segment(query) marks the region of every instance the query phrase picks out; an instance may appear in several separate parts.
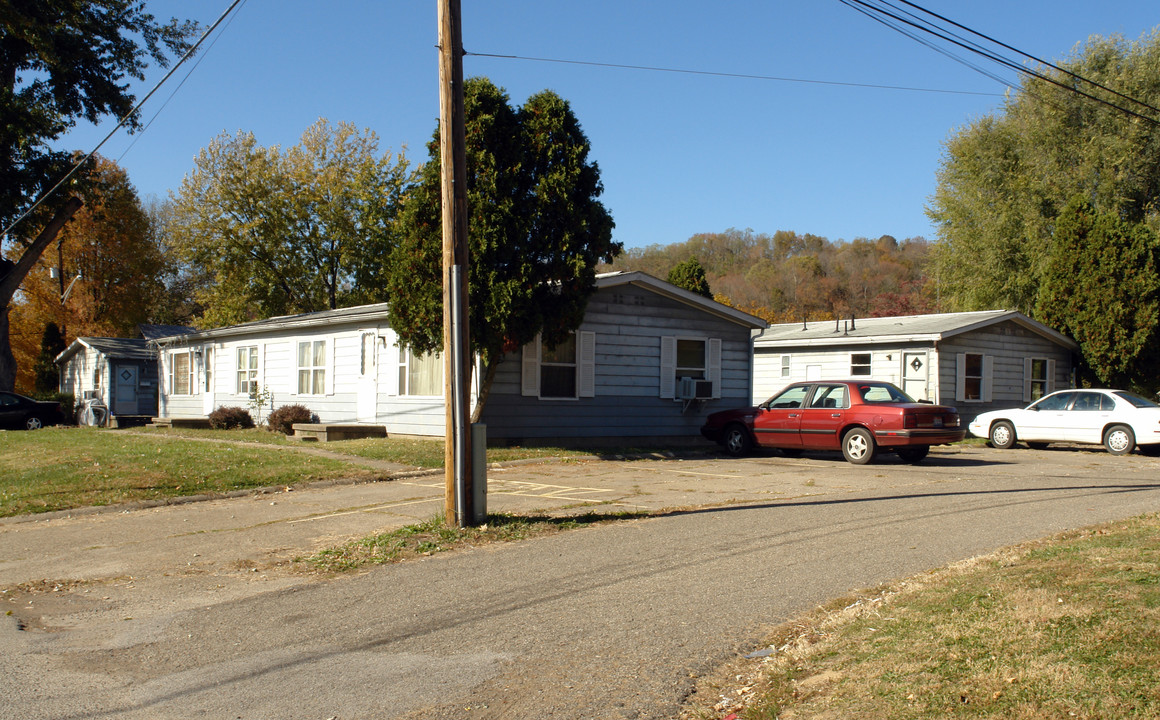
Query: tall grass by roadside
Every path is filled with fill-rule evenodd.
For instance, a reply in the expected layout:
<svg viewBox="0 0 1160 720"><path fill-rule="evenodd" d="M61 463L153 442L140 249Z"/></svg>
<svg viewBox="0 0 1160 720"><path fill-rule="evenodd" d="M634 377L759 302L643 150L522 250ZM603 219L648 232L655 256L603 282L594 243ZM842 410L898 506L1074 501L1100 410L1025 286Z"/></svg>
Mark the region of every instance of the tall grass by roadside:
<svg viewBox="0 0 1160 720"><path fill-rule="evenodd" d="M969 561L869 594L836 602L778 629L770 639L769 658L746 661L728 671L729 683L703 690L688 718L858 718L868 720L930 720L946 718L1046 718L1104 720L1160 717L1160 518L1150 516L1063 535Z"/></svg>

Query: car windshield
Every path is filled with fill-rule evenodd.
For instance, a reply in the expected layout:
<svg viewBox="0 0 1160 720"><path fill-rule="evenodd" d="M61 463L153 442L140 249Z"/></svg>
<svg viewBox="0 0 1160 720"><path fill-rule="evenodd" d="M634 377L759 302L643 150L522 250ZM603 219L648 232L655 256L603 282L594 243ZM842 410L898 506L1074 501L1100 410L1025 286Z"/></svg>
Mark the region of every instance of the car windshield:
<svg viewBox="0 0 1160 720"><path fill-rule="evenodd" d="M1151 401L1128 392L1122 391L1113 391L1113 394L1116 398L1124 400L1137 408L1154 407L1160 407L1157 403Z"/></svg>
<svg viewBox="0 0 1160 720"><path fill-rule="evenodd" d="M896 386L886 383L860 383L857 388L865 403L911 403L916 402Z"/></svg>

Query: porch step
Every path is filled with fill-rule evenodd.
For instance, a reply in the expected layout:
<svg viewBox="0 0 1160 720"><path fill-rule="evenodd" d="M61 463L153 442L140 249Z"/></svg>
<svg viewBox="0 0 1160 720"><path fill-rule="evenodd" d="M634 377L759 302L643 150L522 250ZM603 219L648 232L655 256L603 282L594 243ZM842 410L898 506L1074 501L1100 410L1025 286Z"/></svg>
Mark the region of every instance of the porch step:
<svg viewBox="0 0 1160 720"><path fill-rule="evenodd" d="M385 426L369 424L352 424L296 423L292 425L293 433L292 439L307 441L327 442L371 437L386 438L387 434Z"/></svg>
<svg viewBox="0 0 1160 720"><path fill-rule="evenodd" d="M154 417L146 427L155 428L195 428L206 429L210 428L210 422L208 418L166 418Z"/></svg>

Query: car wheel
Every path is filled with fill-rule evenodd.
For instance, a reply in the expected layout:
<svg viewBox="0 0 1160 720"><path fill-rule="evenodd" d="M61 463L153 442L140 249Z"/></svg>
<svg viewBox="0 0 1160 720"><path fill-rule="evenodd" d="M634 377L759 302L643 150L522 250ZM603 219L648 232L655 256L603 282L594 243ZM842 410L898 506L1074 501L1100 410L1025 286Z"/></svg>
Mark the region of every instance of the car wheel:
<svg viewBox="0 0 1160 720"><path fill-rule="evenodd" d="M1014 446L1016 439L1016 434L1013 425L1007 421L999 421L992 425L989 436L990 441L993 447L1000 449L1008 449Z"/></svg>
<svg viewBox="0 0 1160 720"><path fill-rule="evenodd" d="M35 430L40 429L44 426L41 420L38 416L30 416L26 418L24 426L28 430Z"/></svg>
<svg viewBox="0 0 1160 720"><path fill-rule="evenodd" d="M870 432L863 428L853 428L842 438L842 450L846 460L851 463L861 465L870 463L875 455L876 447Z"/></svg>
<svg viewBox="0 0 1160 720"><path fill-rule="evenodd" d="M734 424L727 427L724 434L723 445L728 454L735 457L744 455L749 452L752 446L752 441L748 432L744 426L738 424Z"/></svg>
<svg viewBox="0 0 1160 720"><path fill-rule="evenodd" d="M917 463L926 458L929 453L929 446L919 446L901 449L897 451L898 456L904 461L908 463Z"/></svg>
<svg viewBox="0 0 1160 720"><path fill-rule="evenodd" d="M1156 457L1160 456L1160 444L1152 444L1148 445L1138 445L1137 447L1143 455L1150 457Z"/></svg>
<svg viewBox="0 0 1160 720"><path fill-rule="evenodd" d="M1122 455L1130 453L1135 448L1135 440L1133 432L1128 426L1122 425L1115 425L1107 429L1104 435L1103 443L1108 452L1115 455Z"/></svg>

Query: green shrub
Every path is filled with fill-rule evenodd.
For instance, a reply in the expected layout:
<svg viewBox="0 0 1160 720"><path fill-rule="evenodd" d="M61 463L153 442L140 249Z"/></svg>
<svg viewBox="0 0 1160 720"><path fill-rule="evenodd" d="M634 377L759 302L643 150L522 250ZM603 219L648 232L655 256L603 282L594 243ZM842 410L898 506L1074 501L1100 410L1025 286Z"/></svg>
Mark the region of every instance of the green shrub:
<svg viewBox="0 0 1160 720"><path fill-rule="evenodd" d="M40 400L55 401L60 403L63 415L63 424L75 424L75 396L71 393L56 392L44 393L39 392L34 394L30 397Z"/></svg>
<svg viewBox="0 0 1160 720"><path fill-rule="evenodd" d="M254 428L254 422L248 410L241 407L234 407L220 406L209 415L210 426L215 429L239 429Z"/></svg>
<svg viewBox="0 0 1160 720"><path fill-rule="evenodd" d="M305 406L298 404L281 406L271 412L267 419L267 428L272 431L280 432L286 435L293 434L293 423L318 423L318 416Z"/></svg>

